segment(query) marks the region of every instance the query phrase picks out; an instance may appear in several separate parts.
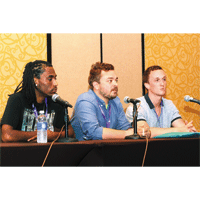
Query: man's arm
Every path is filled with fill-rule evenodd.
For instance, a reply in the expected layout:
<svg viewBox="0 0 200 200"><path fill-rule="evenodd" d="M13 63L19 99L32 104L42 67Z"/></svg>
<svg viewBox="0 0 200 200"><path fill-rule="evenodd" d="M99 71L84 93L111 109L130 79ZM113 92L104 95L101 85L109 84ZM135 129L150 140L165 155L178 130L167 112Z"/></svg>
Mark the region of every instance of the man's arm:
<svg viewBox="0 0 200 200"><path fill-rule="evenodd" d="M179 128L179 132L197 132L197 131L193 124L193 121L192 121L188 123L187 120L185 123L183 119L178 119L176 120L172 123L173 128L174 127ZM188 131L182 131L182 130L184 128Z"/></svg>
<svg viewBox="0 0 200 200"><path fill-rule="evenodd" d="M182 127L186 125L186 123L182 120L184 119L178 118L180 119L175 119L177 120L173 121L172 126L175 127Z"/></svg>
<svg viewBox="0 0 200 200"><path fill-rule="evenodd" d="M195 132L196 130L194 126L193 127L193 123L192 121L187 124L186 125L182 119L178 119L176 120L172 123L172 126L174 127L168 128L164 128L150 127L151 135L151 137L155 137L155 136L171 132ZM140 128L145 127L149 127L149 126L146 121L139 121L138 120L137 125Z"/></svg>
<svg viewBox="0 0 200 200"><path fill-rule="evenodd" d="M16 130L14 130L12 126L5 124L3 124L2 127L2 141L5 142L18 142L27 141L28 139L37 135L37 131L28 132Z"/></svg>
<svg viewBox="0 0 200 200"><path fill-rule="evenodd" d="M28 132L16 130L14 130L12 126L5 124L3 124L2 127L2 141L5 142L27 142L27 140L35 136L37 136L37 131L32 131ZM53 140L58 136L59 132L60 131L53 132L49 130L47 130L48 140ZM60 137L65 137L65 131L62 131ZM71 128L70 131L71 133Z"/></svg>
<svg viewBox="0 0 200 200"><path fill-rule="evenodd" d="M124 139L125 137L129 135L133 135L133 128L131 128L127 130L119 130L108 128L103 128L102 139Z"/></svg>

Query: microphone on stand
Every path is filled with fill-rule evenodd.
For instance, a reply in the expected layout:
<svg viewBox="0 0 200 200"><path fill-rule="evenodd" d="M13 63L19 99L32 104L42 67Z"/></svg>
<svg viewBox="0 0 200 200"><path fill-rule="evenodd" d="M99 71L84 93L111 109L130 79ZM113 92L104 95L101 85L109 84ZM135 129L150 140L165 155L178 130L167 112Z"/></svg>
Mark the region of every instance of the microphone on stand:
<svg viewBox="0 0 200 200"><path fill-rule="evenodd" d="M140 100L136 99L129 98L127 95L124 99L124 102L127 103L131 103L135 104L140 102Z"/></svg>
<svg viewBox="0 0 200 200"><path fill-rule="evenodd" d="M124 98L124 102L127 103L133 103L133 117L134 131L133 135L126 136L125 139L139 139L140 137L137 133L137 105L135 105L141 101L137 99L132 99L127 96Z"/></svg>
<svg viewBox="0 0 200 200"><path fill-rule="evenodd" d="M72 108L73 106L68 102L62 99L58 94L54 94L52 97L52 100L57 103L66 108L67 107L68 107Z"/></svg>
<svg viewBox="0 0 200 200"><path fill-rule="evenodd" d="M191 101L189 102L193 102L196 103L200 105L200 100L194 99L195 98L188 96L190 95L186 95L184 98L185 101L187 102Z"/></svg>
<svg viewBox="0 0 200 200"><path fill-rule="evenodd" d="M59 142L63 142L61 143L70 142L78 142L78 139L74 138L72 138L68 137L68 123L69 119L68 112L68 107L72 108L73 106L68 102L62 99L58 94L54 94L52 97L52 100L57 103L64 107L65 107L65 115L64 119L65 123L65 138L60 138L56 141Z"/></svg>

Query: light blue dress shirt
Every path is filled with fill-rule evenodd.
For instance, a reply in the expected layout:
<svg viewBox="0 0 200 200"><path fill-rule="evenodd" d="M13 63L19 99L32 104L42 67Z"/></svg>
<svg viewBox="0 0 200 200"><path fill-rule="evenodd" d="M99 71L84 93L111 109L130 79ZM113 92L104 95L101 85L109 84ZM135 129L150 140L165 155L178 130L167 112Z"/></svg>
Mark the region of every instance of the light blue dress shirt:
<svg viewBox="0 0 200 200"><path fill-rule="evenodd" d="M106 103L102 100L90 89L89 91L80 95L77 100L76 104L74 108L74 113L72 114L71 123L76 135L76 137L79 141L84 140L101 140L102 138L103 127L106 127L106 123L110 119L110 129L125 130L131 128L131 125L126 118L122 105L118 96L115 99L109 100L108 108L106 110L105 104ZM105 115L106 120L104 118L101 111L100 107L101 107ZM111 111L109 117L109 108L111 105Z"/></svg>

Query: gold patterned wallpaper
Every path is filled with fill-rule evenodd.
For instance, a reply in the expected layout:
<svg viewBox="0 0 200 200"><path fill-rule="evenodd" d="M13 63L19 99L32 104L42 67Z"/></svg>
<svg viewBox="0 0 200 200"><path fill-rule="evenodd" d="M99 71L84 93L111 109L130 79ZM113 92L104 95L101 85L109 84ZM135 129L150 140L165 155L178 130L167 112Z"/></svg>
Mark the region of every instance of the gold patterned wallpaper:
<svg viewBox="0 0 200 200"><path fill-rule="evenodd" d="M193 120L195 126L200 133L200 105L193 103L184 101L184 96L189 95L194 98L200 99L200 34L145 34L145 66L146 68L152 65L160 65L165 71L167 75L167 91L166 98L171 99L174 103L180 112L184 120L190 121Z"/></svg>
<svg viewBox="0 0 200 200"><path fill-rule="evenodd" d="M23 70L25 66L28 62L40 59L41 60L47 60L47 43L46 34L6 34L0 33L0 118L2 117L7 101L8 95L13 93L16 87L22 79Z"/></svg>

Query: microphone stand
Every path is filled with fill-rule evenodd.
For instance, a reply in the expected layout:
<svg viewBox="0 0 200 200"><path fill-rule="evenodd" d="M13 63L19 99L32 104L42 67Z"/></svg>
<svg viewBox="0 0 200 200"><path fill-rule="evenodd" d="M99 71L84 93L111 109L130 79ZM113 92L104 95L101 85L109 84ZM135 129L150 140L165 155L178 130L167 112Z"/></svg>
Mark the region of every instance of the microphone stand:
<svg viewBox="0 0 200 200"><path fill-rule="evenodd" d="M137 108L137 104L136 106L137 102L132 102L133 104L133 117L134 131L133 135L126 136L125 139L139 139L140 137L137 133L137 114L138 116Z"/></svg>
<svg viewBox="0 0 200 200"><path fill-rule="evenodd" d="M78 139L74 138L72 138L68 137L68 124L69 120L68 111L68 106L66 106L65 109L65 114L64 118L65 122L65 138L61 138L56 141L59 142L78 142Z"/></svg>

